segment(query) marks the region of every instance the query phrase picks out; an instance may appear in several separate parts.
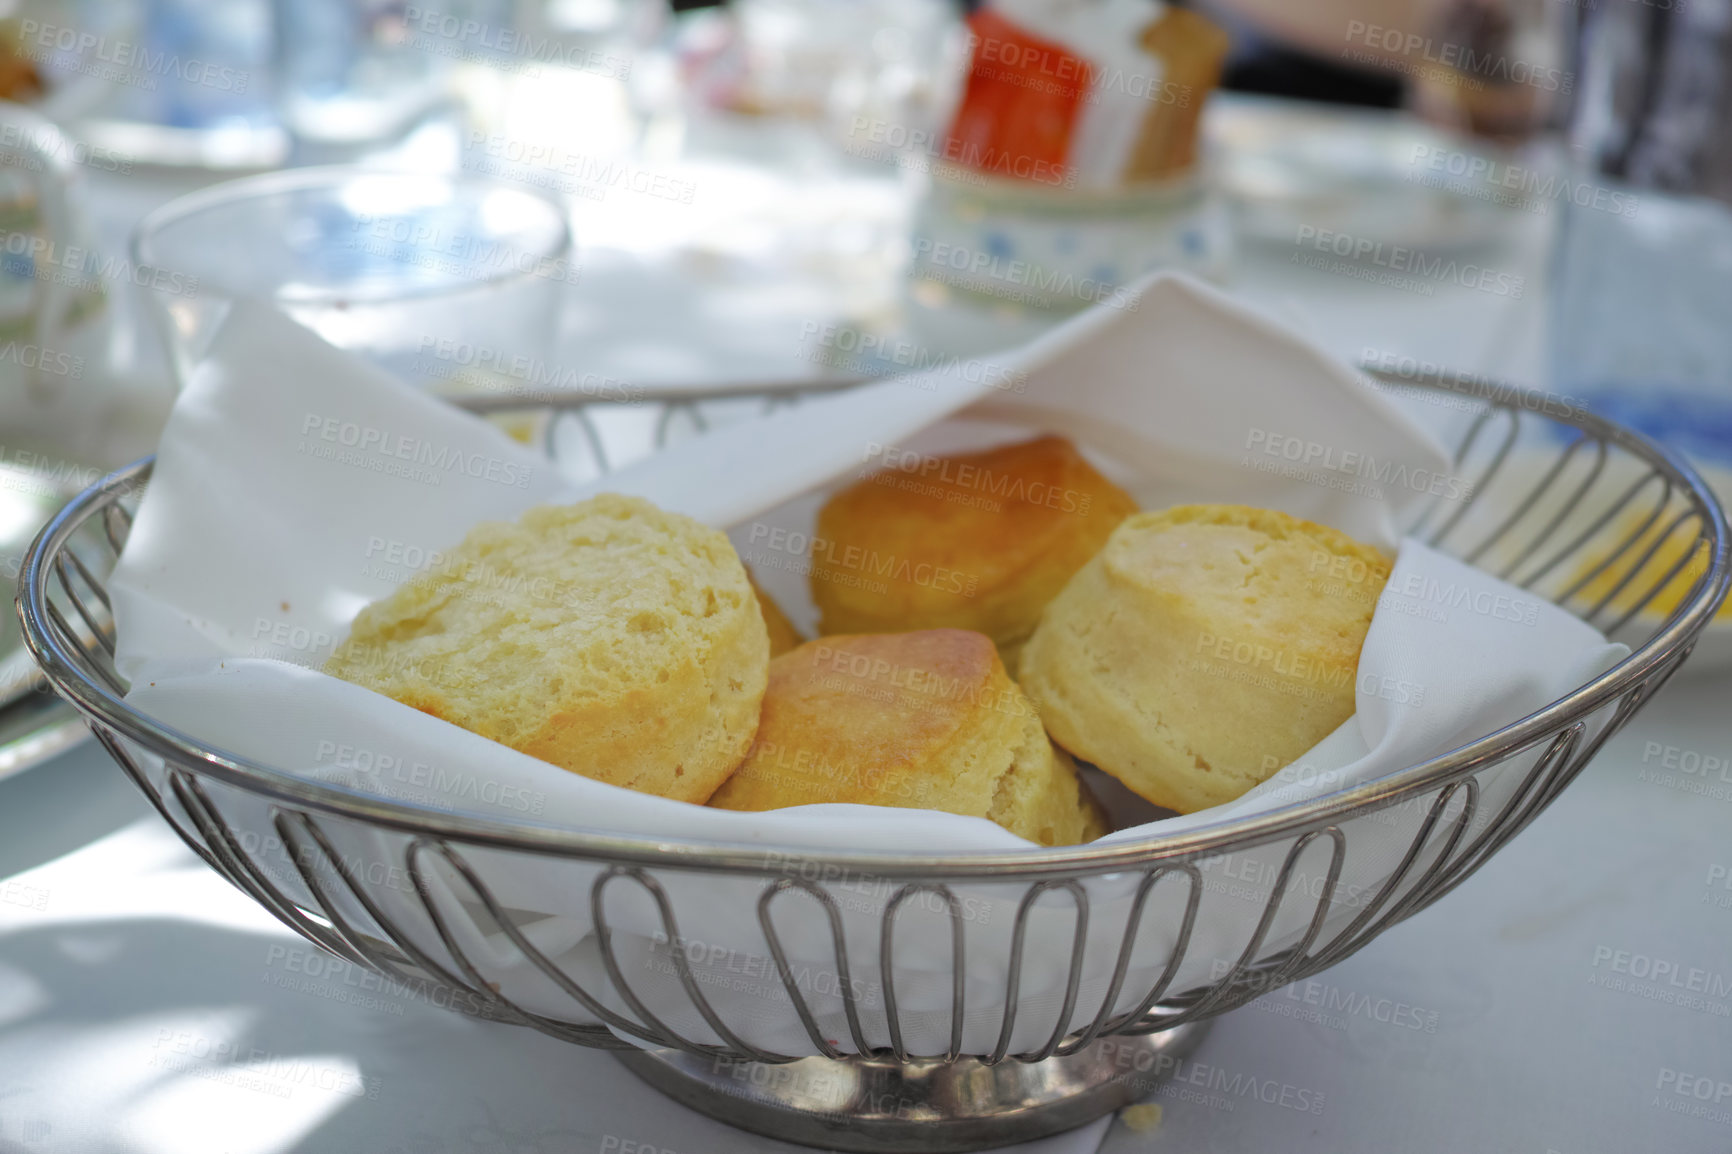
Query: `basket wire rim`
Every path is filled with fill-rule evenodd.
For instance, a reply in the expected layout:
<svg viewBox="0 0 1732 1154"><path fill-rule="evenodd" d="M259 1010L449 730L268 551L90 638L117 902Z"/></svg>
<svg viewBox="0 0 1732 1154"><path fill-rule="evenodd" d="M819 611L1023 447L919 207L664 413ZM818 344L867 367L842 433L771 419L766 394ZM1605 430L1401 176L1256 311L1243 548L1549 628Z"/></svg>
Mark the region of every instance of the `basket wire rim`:
<svg viewBox="0 0 1732 1154"><path fill-rule="evenodd" d="M1693 646L1732 587L1726 514L1709 485L1684 456L1625 426L1578 408L1561 422L1625 449L1663 473L1689 497L1710 547L1708 568L1653 635L1610 669L1551 703L1470 742L1355 786L1243 816L1207 822L1178 833L1075 846L991 851L839 851L799 845L636 835L522 819L488 818L376 795L336 783L322 782L214 747L150 717L86 673L52 630L47 591L54 559L81 526L147 477L156 457L148 456L107 476L72 499L42 529L26 552L16 603L26 645L56 691L91 721L117 732L171 763L278 802L409 833L538 854L734 873L762 873L771 859L890 877L1069 877L1137 870L1154 862L1184 860L1319 829L1400 803L1521 752L1584 719ZM1392 385L1462 394L1503 409L1542 412L1549 395L1534 389L1496 383L1501 401L1488 401L1484 378L1424 381L1364 370ZM660 392L651 400L678 403L713 399L706 390Z"/></svg>

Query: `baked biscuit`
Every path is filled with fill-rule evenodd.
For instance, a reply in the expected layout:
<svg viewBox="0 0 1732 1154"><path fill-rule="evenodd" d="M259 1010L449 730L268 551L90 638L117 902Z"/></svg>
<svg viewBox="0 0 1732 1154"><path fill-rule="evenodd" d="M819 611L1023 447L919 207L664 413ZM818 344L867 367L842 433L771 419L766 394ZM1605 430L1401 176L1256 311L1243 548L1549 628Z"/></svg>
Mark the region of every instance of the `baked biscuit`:
<svg viewBox="0 0 1732 1154"><path fill-rule="evenodd" d="M983 632L997 644L1013 674L1017 651L1033 630L1044 606L1138 506L1128 494L1102 476L1061 436L1046 436L947 459L888 452L885 467L832 496L818 514L810 580L823 634L890 632L950 627Z"/></svg>
<svg viewBox="0 0 1732 1154"><path fill-rule="evenodd" d="M758 602L767 632L769 643L769 654L773 658L791 650L804 642L805 638L798 631L780 607L758 583L748 568L747 576Z"/></svg>
<svg viewBox="0 0 1732 1154"><path fill-rule="evenodd" d="M743 566L725 535L639 499L607 494L569 506L532 508L517 522L478 525L440 565L362 610L324 670L570 771L643 792L702 804L740 762L751 742L767 677L768 643L764 621Z"/></svg>
<svg viewBox="0 0 1732 1154"><path fill-rule="evenodd" d="M1022 683L1056 742L1081 759L1091 762L1154 804L1187 813L1234 799L1300 755L1353 715L1359 654L1391 562L1381 553L1329 528L1276 512L1237 506L1198 505L1133 515L1051 603L1023 653Z"/></svg>
<svg viewBox="0 0 1732 1154"><path fill-rule="evenodd" d="M979 633L943 629L908 633L822 637L772 661L758 734L744 763L711 799L711 806L737 810L764 810L819 803L848 803L931 809L987 818L1021 836L1044 845L1073 844L1098 837L1108 829L1097 805L1078 779L1072 759L1051 745L1031 704L1006 674L991 641Z"/></svg>

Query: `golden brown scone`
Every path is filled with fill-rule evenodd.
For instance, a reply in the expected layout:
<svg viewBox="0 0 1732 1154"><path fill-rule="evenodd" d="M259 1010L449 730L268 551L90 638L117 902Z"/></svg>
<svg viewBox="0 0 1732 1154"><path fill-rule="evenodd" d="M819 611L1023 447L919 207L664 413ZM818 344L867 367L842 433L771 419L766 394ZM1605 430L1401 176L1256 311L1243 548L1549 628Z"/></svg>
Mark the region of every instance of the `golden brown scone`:
<svg viewBox="0 0 1732 1154"><path fill-rule="evenodd" d="M1053 600L1024 652L1020 679L1056 742L1158 805L1187 813L1234 799L1310 748L1354 714L1358 657L1391 562L1381 553L1329 528L1276 512L1237 506L1196 505L1139 514L1122 523L1104 549Z"/></svg>
<svg viewBox="0 0 1732 1154"><path fill-rule="evenodd" d="M990 640L977 632L943 629L908 633L822 637L772 661L758 733L746 760L710 801L711 806L737 810L764 810L819 803L851 803L939 810L987 819L1043 845L1073 844L1099 837L1108 829L1097 804L1078 779L1072 759L1051 745L1031 704L1006 674Z"/></svg>
<svg viewBox="0 0 1732 1154"><path fill-rule="evenodd" d="M747 576L758 602L768 635L770 656L774 658L802 644L805 640L780 607L758 583L748 568Z"/></svg>
<svg viewBox="0 0 1732 1154"><path fill-rule="evenodd" d="M725 535L639 499L606 494L569 506L532 508L517 523L479 524L440 565L363 609L324 670L565 769L641 791L702 804L740 762L751 742L767 678L768 644L764 623L743 566Z"/></svg>
<svg viewBox="0 0 1732 1154"><path fill-rule="evenodd" d="M887 453L891 464L832 496L818 514L810 580L823 634L890 632L948 627L979 631L994 640L1012 673L1017 650L1033 630L1043 608L1081 566L1100 549L1118 523L1137 509L1133 499L1089 465L1066 438L1046 436L947 459Z"/></svg>

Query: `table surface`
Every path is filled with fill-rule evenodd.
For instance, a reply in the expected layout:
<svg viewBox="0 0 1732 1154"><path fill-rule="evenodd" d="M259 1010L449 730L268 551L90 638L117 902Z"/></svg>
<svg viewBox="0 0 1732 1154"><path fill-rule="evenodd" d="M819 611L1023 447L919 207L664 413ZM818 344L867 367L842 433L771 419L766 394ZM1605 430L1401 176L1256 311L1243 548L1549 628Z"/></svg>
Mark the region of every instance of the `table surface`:
<svg viewBox="0 0 1732 1154"><path fill-rule="evenodd" d="M1392 1152L1530 1151L1534 1154L1732 1151L1732 722L1723 705L1732 683L1683 674L1635 718L1544 816L1455 892L1328 972L1218 1019L1183 1081L1162 1090L1160 1124L1138 1132L1117 1121L1023 1149L1075 1154L1089 1151ZM264 1154L278 1151L391 1154L722 1154L793 1149L709 1123L646 1088L609 1057L517 1029L464 1018L328 961L195 860L93 744L0 785L0 1154ZM709 164L695 205L584 204L578 227L597 237L567 312L562 355L624 379L716 380L799 375L800 328L817 317L870 314L885 286L874 252L896 233L906 187L894 178L831 177L827 201L796 177L764 166ZM1434 296L1397 293L1248 249L1237 259L1231 287L1350 359L1373 347L1527 382L1539 379L1544 293L1514 299L1442 284ZM117 245L134 219L183 187L166 178L93 184L100 242ZM1495 259L1538 288L1551 224L1543 214L1520 214ZM142 395L151 394L148 337L118 335ZM833 263L791 261L788 244Z"/></svg>

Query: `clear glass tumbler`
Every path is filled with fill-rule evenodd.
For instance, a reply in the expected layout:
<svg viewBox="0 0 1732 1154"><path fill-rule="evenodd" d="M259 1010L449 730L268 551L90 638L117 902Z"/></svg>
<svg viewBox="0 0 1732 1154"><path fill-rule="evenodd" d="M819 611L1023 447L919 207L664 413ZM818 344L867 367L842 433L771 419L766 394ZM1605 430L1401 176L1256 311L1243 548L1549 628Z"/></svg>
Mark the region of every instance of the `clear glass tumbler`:
<svg viewBox="0 0 1732 1154"><path fill-rule="evenodd" d="M162 327L177 381L184 386L237 298L267 299L337 347L354 352L412 383L448 397L497 393L531 395L559 390L570 383L548 357L562 289L578 279L565 208L534 191L481 178L389 172L337 167L293 170L224 183L173 201L143 220L133 236L133 256Z"/></svg>

